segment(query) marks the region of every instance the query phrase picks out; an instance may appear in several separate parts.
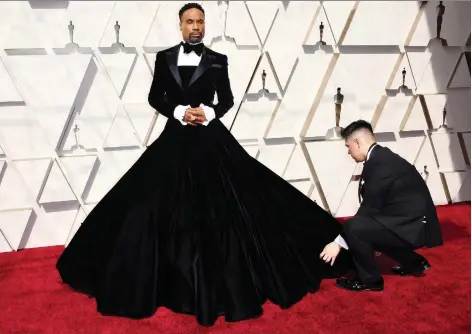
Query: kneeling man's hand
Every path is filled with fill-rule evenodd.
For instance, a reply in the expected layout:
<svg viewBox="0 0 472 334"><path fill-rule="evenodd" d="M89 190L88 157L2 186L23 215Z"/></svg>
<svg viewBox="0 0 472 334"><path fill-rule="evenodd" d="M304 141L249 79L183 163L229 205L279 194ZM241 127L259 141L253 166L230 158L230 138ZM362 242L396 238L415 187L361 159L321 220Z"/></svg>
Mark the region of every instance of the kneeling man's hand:
<svg viewBox="0 0 472 334"><path fill-rule="evenodd" d="M320 253L320 258L324 260L327 263L331 262L331 266L333 265L337 256L340 252L341 250L341 246L340 246L335 242L331 242L325 246L321 254Z"/></svg>

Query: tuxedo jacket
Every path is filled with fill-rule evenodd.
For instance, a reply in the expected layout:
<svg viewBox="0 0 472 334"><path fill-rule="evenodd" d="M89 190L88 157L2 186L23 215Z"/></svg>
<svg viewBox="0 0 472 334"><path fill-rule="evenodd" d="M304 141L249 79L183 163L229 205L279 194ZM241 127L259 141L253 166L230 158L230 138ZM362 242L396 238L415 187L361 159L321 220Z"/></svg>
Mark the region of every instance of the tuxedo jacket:
<svg viewBox="0 0 472 334"><path fill-rule="evenodd" d="M397 154L385 147L377 145L372 148L369 159L365 162L361 178L360 194L362 201L359 209L356 215L371 217L380 223L414 248L440 246L443 242L435 206L427 186L421 175L414 166Z"/></svg>
<svg viewBox="0 0 472 334"><path fill-rule="evenodd" d="M155 63L153 79L148 97L148 103L161 114L165 116L170 120L175 120L173 116L175 107L179 105L189 105L196 108L202 104L214 108L216 118L221 118L234 104L234 100L230 84L228 72L228 63L227 56L216 52L204 46L200 62L191 79L186 87L183 86L177 64L181 44L175 46L157 53ZM216 92L218 99L218 104L213 104Z"/></svg>

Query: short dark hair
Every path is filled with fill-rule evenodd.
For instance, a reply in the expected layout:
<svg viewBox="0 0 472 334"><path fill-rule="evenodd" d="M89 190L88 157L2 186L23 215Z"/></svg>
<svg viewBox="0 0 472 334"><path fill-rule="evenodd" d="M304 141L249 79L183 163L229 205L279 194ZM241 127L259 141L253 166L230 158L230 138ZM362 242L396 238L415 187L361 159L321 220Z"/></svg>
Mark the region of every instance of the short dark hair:
<svg viewBox="0 0 472 334"><path fill-rule="evenodd" d="M368 122L364 120L358 120L351 123L341 131L341 135L343 139L347 139L348 138L355 132L361 129L365 129L369 131L369 132L373 134L373 130L371 124Z"/></svg>
<svg viewBox="0 0 472 334"><path fill-rule="evenodd" d="M190 9L196 9L200 10L204 15L205 13L205 12L203 8L200 4L196 3L186 3L179 11L179 19L181 20L183 13Z"/></svg>

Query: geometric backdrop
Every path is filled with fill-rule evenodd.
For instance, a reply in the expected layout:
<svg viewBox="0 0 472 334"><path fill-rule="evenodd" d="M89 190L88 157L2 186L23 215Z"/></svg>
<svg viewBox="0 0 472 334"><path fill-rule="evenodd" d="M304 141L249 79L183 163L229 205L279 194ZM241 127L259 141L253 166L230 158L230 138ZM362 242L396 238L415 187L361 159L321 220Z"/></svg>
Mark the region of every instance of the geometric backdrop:
<svg viewBox="0 0 472 334"><path fill-rule="evenodd" d="M470 1L444 1L440 39L436 38L438 1L230 1L200 1L206 12L206 46L228 55L231 84L236 105L221 119L249 153L336 217L353 215L358 207L357 190L362 164L357 165L348 155L343 141L325 136L335 125L334 96L339 86L344 97L341 109L340 127L360 118L372 122L378 142L400 154L417 167L425 179L436 205L470 200L470 117L471 113L470 66ZM88 213L162 131L167 120L147 104L156 52L179 43L178 10L185 1L45 1L0 1L0 252L36 247L67 244Z"/></svg>

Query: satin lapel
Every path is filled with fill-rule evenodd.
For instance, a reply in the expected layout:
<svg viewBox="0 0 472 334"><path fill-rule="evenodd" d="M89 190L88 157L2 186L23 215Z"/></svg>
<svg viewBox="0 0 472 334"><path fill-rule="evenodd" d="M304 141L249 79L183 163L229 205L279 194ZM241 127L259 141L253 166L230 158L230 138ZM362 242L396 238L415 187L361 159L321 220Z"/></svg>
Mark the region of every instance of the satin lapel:
<svg viewBox="0 0 472 334"><path fill-rule="evenodd" d="M166 58L168 63L169 68L174 78L180 87L182 89L183 89L182 82L177 65L179 51L180 49L180 44L169 50L166 54Z"/></svg>
<svg viewBox="0 0 472 334"><path fill-rule="evenodd" d="M208 54L207 52L207 48L205 46L204 49L200 62L191 79L188 86L190 87L196 80L202 76L207 69L211 66L213 62L214 56Z"/></svg>
<svg viewBox="0 0 472 334"><path fill-rule="evenodd" d="M368 163L371 160L376 149L380 148L382 146L373 144L372 145L369 149L369 151L371 151L369 156L369 160L365 161L364 164L362 172L360 178L358 188L358 197L360 203L362 200L362 195L361 197L363 187L362 182L364 178L364 173Z"/></svg>
<svg viewBox="0 0 472 334"><path fill-rule="evenodd" d="M364 171L364 167L363 169L359 180L358 189L358 199L360 204L362 201L361 195L362 191L362 184Z"/></svg>

